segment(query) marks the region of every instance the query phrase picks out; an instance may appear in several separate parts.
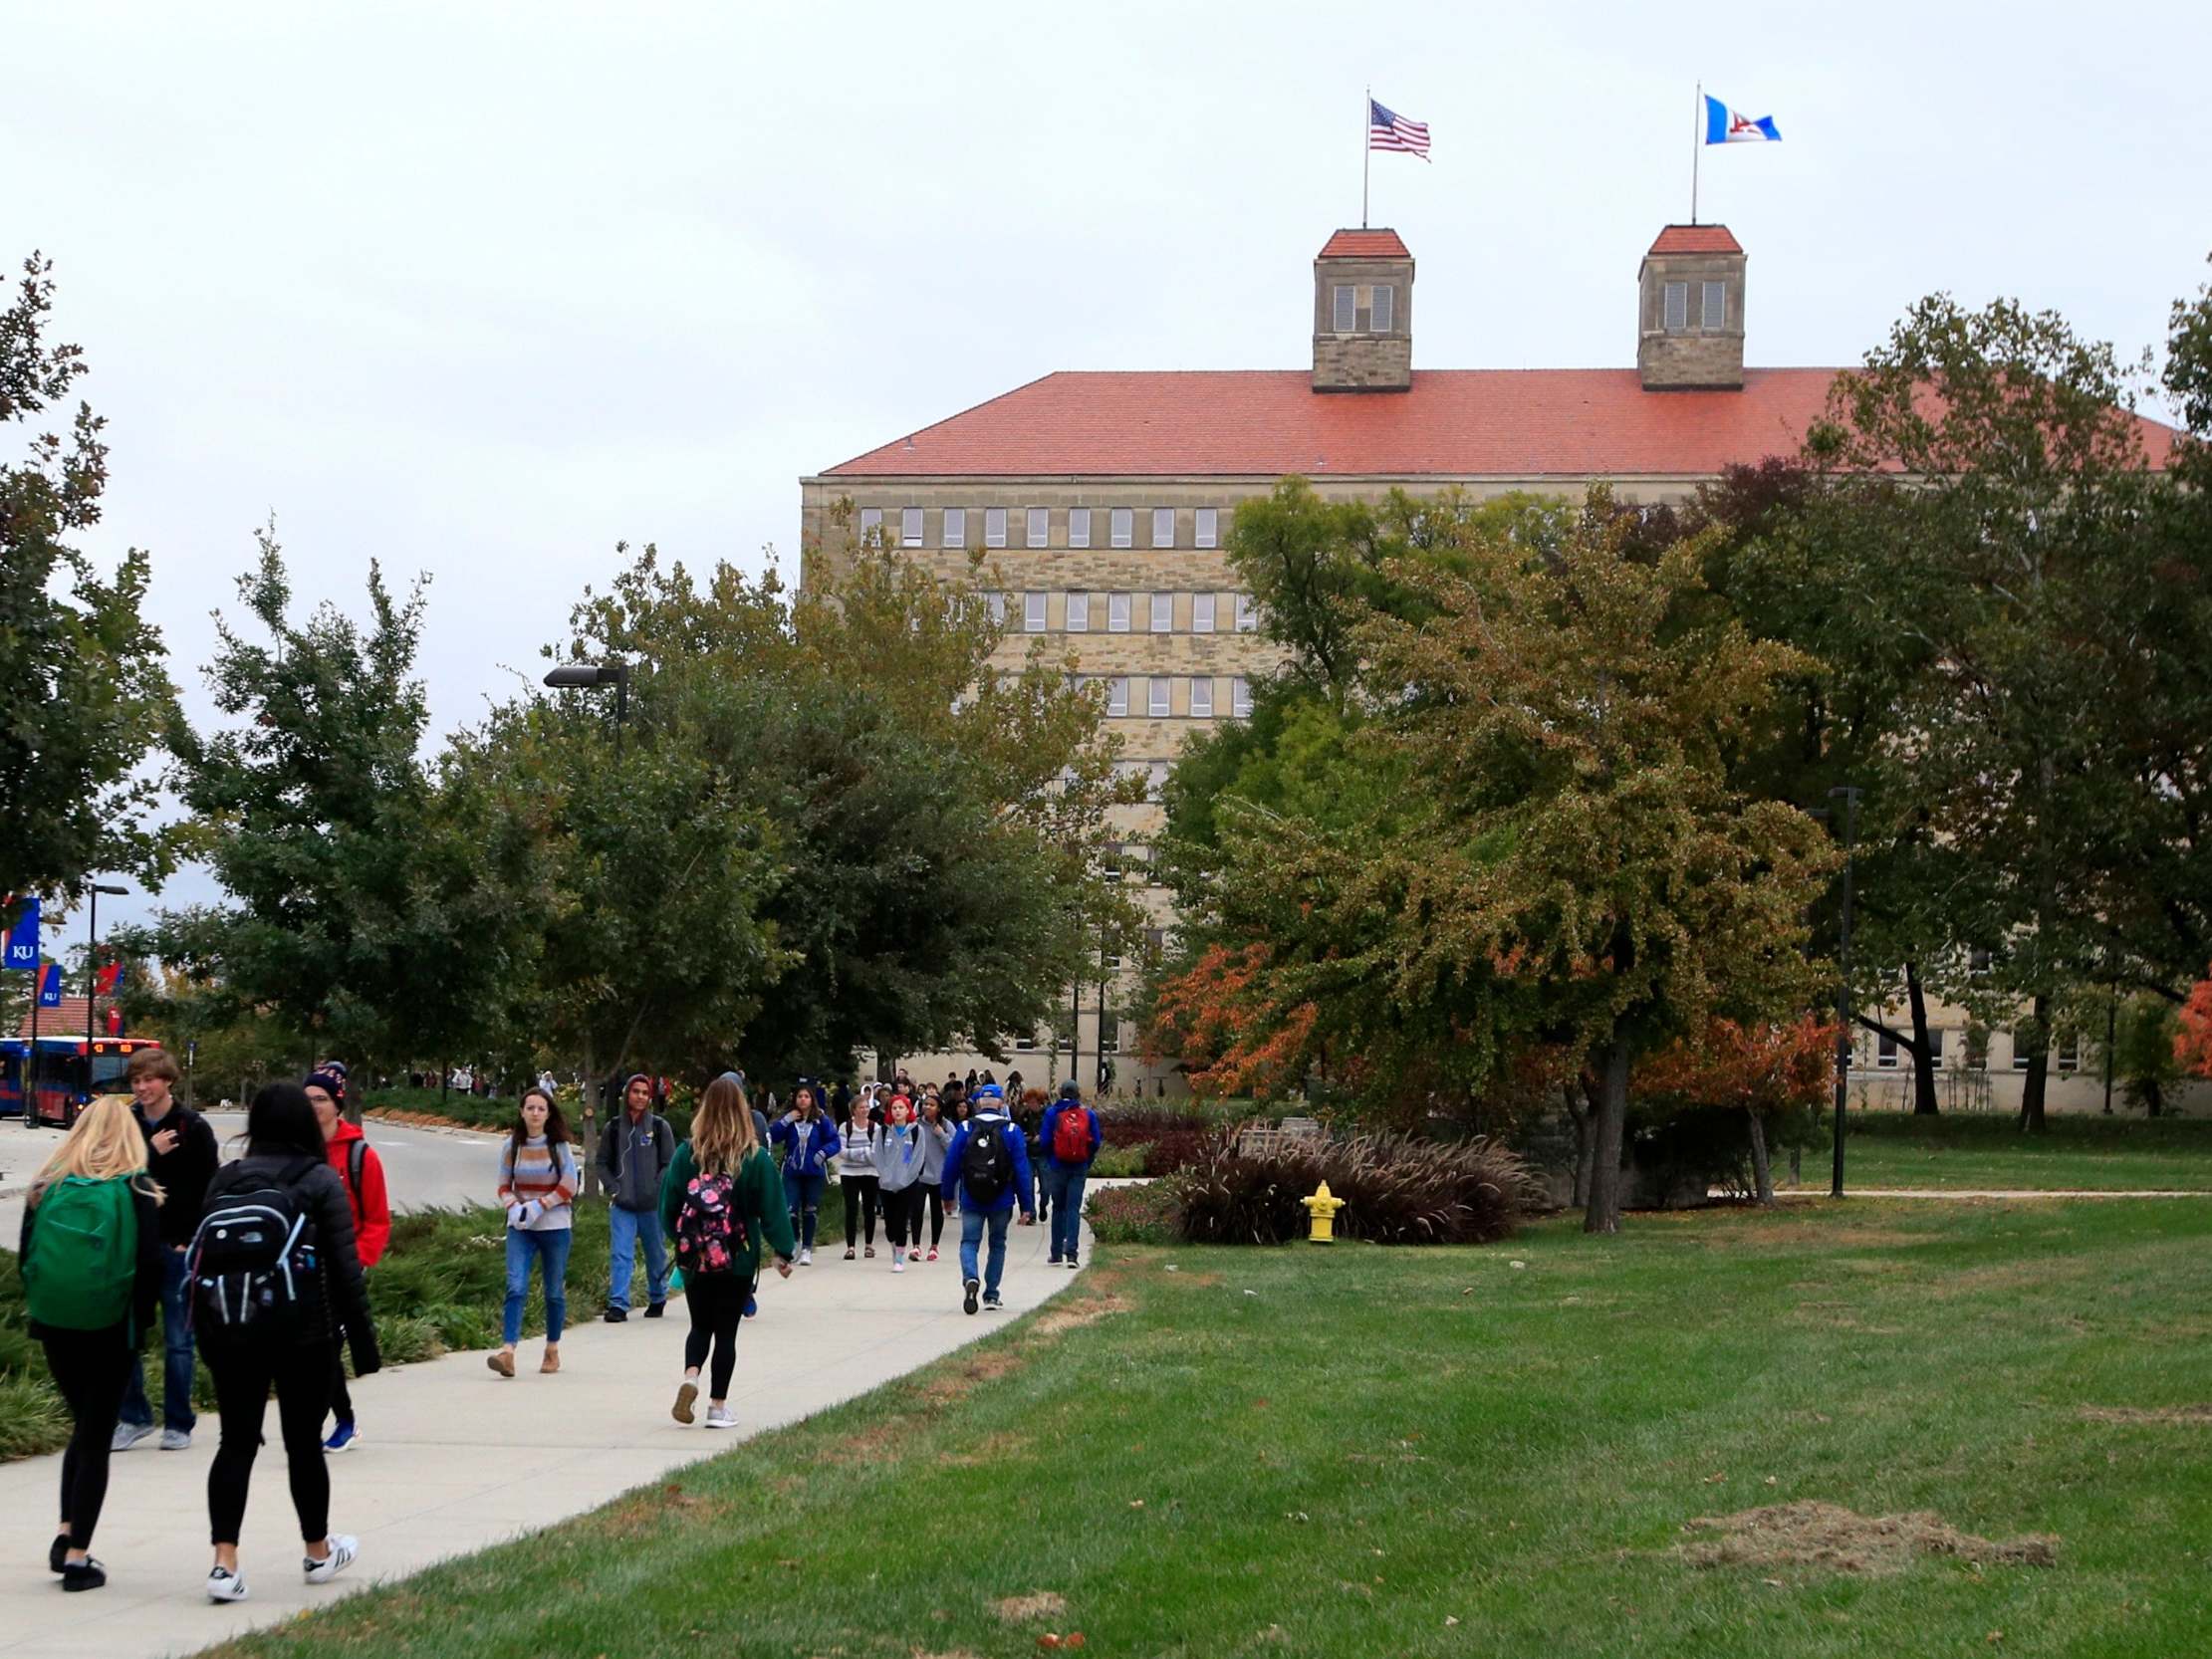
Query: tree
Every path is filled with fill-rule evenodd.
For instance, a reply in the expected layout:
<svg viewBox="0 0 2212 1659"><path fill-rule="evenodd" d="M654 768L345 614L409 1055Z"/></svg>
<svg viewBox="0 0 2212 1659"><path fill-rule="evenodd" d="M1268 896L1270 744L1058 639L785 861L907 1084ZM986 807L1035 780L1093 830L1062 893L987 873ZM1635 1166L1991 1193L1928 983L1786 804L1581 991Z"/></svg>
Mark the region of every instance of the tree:
<svg viewBox="0 0 2212 1659"><path fill-rule="evenodd" d="M2191 1052L2188 1029L2172 1004L2157 996L2140 993L2120 1006L2115 1024L2113 1071L2122 1086L2127 1103L2143 1109L2148 1117L2163 1116L2168 1094L2187 1072Z"/></svg>
<svg viewBox="0 0 2212 1659"><path fill-rule="evenodd" d="M98 523L107 477L105 422L80 401L67 440L52 430L32 437L24 459L0 465L0 927L14 921L17 895L74 893L95 873L127 872L157 884L175 864L172 836L153 821L154 781L138 769L174 711L158 630L141 615L149 564L137 549L124 554L113 577L105 580L69 539ZM12 304L0 313L0 422L27 423L66 399L88 367L78 347L44 343L54 291L50 263L34 253L27 261Z"/></svg>
<svg viewBox="0 0 2212 1659"><path fill-rule="evenodd" d="M1700 1032L1681 1038L1636 1066L1632 1081L1637 1098L1670 1102L1682 1107L1725 1106L1744 1110L1753 1158L1755 1198L1764 1207L1775 1203L1768 1134L1770 1120L1786 1112L1819 1108L1833 1079L1837 1026L1808 1013L1794 1022L1746 1025L1730 1019L1713 1019Z"/></svg>
<svg viewBox="0 0 2212 1659"><path fill-rule="evenodd" d="M2173 1044L2174 1059L2182 1070L2197 1077L2212 1076L2212 978L2197 981L2177 1016Z"/></svg>

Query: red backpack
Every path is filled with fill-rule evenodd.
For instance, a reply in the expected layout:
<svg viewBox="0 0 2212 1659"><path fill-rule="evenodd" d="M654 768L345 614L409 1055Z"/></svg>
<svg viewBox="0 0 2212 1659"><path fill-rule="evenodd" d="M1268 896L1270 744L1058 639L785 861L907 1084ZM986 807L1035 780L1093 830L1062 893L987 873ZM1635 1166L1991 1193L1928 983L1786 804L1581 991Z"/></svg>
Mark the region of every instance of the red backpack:
<svg viewBox="0 0 2212 1659"><path fill-rule="evenodd" d="M1055 1121L1051 1147L1053 1158L1063 1164L1076 1164L1088 1162L1093 1154L1088 1109L1072 1103L1061 1108Z"/></svg>

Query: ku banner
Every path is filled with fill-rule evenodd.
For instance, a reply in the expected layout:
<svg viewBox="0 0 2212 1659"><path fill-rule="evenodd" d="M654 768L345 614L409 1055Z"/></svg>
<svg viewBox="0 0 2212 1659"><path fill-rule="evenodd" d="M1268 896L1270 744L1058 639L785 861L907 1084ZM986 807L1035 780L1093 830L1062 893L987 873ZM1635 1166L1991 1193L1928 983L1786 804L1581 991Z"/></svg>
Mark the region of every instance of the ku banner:
<svg viewBox="0 0 2212 1659"><path fill-rule="evenodd" d="M36 896L26 899L24 909L7 934L4 966L7 970L34 971L40 962L40 903Z"/></svg>
<svg viewBox="0 0 2212 1659"><path fill-rule="evenodd" d="M47 963L39 975L38 1005L44 1008L56 1008L61 1005L63 992L62 970L60 963Z"/></svg>

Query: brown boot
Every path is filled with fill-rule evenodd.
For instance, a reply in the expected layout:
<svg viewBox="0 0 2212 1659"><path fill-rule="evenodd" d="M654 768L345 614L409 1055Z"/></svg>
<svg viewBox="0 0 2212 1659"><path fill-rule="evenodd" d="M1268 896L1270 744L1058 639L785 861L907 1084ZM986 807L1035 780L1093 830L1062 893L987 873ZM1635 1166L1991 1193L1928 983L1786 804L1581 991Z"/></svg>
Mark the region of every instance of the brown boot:
<svg viewBox="0 0 2212 1659"><path fill-rule="evenodd" d="M557 1344L548 1344L543 1351L541 1366L541 1373L550 1374L559 1372L561 1368L559 1348Z"/></svg>
<svg viewBox="0 0 2212 1659"><path fill-rule="evenodd" d="M512 1348L503 1348L487 1357L488 1367L500 1376L512 1379L515 1374L514 1354Z"/></svg>

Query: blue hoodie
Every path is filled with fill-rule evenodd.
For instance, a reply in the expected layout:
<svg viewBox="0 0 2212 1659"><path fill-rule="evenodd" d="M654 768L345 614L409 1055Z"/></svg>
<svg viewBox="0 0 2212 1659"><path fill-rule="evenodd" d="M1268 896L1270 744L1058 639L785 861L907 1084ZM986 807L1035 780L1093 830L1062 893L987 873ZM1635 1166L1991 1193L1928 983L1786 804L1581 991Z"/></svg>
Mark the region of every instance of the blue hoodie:
<svg viewBox="0 0 2212 1659"><path fill-rule="evenodd" d="M1019 1195L1021 1212L1035 1214L1034 1179L1025 1137L993 1100L981 1112L960 1125L946 1154L941 1194L946 1205L983 1214L995 1214L1011 1208ZM990 1202L968 1202L962 1193L961 1174L963 1158L971 1133L1000 1132L1012 1159L1013 1182Z"/></svg>
<svg viewBox="0 0 2212 1659"><path fill-rule="evenodd" d="M806 1176L822 1176L828 1173L828 1160L838 1152L840 1141L838 1127L820 1111L812 1121L779 1117L770 1127L770 1143L784 1148L784 1173Z"/></svg>

